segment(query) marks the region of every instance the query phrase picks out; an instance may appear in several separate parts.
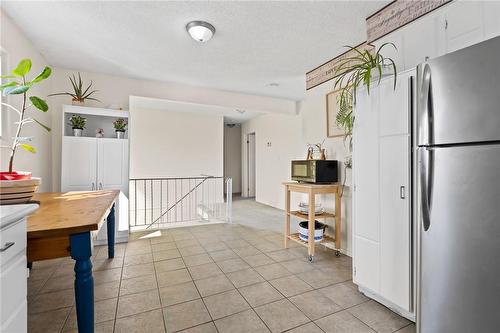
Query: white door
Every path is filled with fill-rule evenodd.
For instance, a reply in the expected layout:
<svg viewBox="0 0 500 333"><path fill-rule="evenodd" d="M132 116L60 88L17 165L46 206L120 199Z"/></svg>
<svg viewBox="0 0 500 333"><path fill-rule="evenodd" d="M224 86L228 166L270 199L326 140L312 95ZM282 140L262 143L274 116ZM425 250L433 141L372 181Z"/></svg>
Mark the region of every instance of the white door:
<svg viewBox="0 0 500 333"><path fill-rule="evenodd" d="M410 306L411 257L412 253L410 237L411 229L409 190L410 175L409 171L410 145L408 135L383 136L380 140L380 242L380 293L388 300L409 312Z"/></svg>
<svg viewBox="0 0 500 333"><path fill-rule="evenodd" d="M248 167L247 166L248 174L248 197L255 197L256 188L255 181L256 170L255 169L256 147L255 132L247 135L247 149L248 155L247 159Z"/></svg>
<svg viewBox="0 0 500 333"><path fill-rule="evenodd" d="M97 167L97 145L96 138L82 137L74 137L64 136L62 144L62 178L61 187L62 191L70 191L95 190L97 185L96 177Z"/></svg>
<svg viewBox="0 0 500 333"><path fill-rule="evenodd" d="M98 140L97 149L98 162L97 167L98 176L97 179L97 185L98 189L107 189L120 190L128 196L128 139L113 139L103 138Z"/></svg>
<svg viewBox="0 0 500 333"><path fill-rule="evenodd" d="M379 173L378 152L379 147L378 108L378 93L377 89L372 89L369 96L364 88L356 94L355 115L356 119L353 131L353 164L354 186L354 267L353 278L356 283L375 292L379 291L380 279L379 222L379 209L378 194L379 182L378 177Z"/></svg>

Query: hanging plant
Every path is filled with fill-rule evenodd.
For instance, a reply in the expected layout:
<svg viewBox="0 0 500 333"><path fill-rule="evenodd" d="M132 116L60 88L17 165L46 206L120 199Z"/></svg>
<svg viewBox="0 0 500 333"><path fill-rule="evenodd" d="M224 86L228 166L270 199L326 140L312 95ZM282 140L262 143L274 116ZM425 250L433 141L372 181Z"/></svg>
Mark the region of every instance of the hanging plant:
<svg viewBox="0 0 500 333"><path fill-rule="evenodd" d="M361 86L366 86L367 93L370 94L370 87L373 83L372 79L376 79L378 85L385 74L394 76L394 89L396 88L397 78L397 72L396 65L393 59L383 56L381 52L384 47L391 46L396 50L396 46L392 43L384 43L376 50L375 54L369 50L360 51L356 47L346 46L357 55L343 59L336 69L335 74L336 77L334 85L334 89L340 91L337 101L339 108L336 118L337 125L345 130L345 140L352 135L352 130L354 125L353 102L353 94L356 89Z"/></svg>

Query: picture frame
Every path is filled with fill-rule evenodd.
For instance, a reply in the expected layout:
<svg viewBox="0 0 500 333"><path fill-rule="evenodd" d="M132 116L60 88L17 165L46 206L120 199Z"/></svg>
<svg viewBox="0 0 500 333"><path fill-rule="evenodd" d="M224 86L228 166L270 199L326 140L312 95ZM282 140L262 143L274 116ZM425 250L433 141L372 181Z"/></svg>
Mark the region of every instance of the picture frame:
<svg viewBox="0 0 500 333"><path fill-rule="evenodd" d="M336 117L339 110L339 105L337 101L341 90L339 89L326 94L326 117L327 137L331 138L338 137L345 137L345 130L337 126L336 121Z"/></svg>

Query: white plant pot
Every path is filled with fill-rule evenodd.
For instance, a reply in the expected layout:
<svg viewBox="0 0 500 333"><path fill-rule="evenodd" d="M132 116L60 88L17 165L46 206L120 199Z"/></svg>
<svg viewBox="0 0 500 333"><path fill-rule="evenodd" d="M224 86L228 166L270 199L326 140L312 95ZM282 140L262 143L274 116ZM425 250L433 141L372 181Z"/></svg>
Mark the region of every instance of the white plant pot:
<svg viewBox="0 0 500 333"><path fill-rule="evenodd" d="M81 137L83 132L83 129L79 129L73 128L73 135L76 137Z"/></svg>
<svg viewBox="0 0 500 333"><path fill-rule="evenodd" d="M116 131L116 138L119 139L123 139L125 134L125 132L121 131Z"/></svg>

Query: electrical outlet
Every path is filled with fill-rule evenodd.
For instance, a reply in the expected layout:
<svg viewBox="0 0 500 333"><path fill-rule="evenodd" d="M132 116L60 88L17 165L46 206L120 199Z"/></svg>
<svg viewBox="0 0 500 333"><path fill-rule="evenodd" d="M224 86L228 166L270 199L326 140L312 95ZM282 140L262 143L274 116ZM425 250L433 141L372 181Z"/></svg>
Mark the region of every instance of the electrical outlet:
<svg viewBox="0 0 500 333"><path fill-rule="evenodd" d="M346 168L352 168L352 156L347 156L344 161L344 164Z"/></svg>
<svg viewBox="0 0 500 333"><path fill-rule="evenodd" d="M267 142L267 147L271 147L272 146L271 142Z"/></svg>

